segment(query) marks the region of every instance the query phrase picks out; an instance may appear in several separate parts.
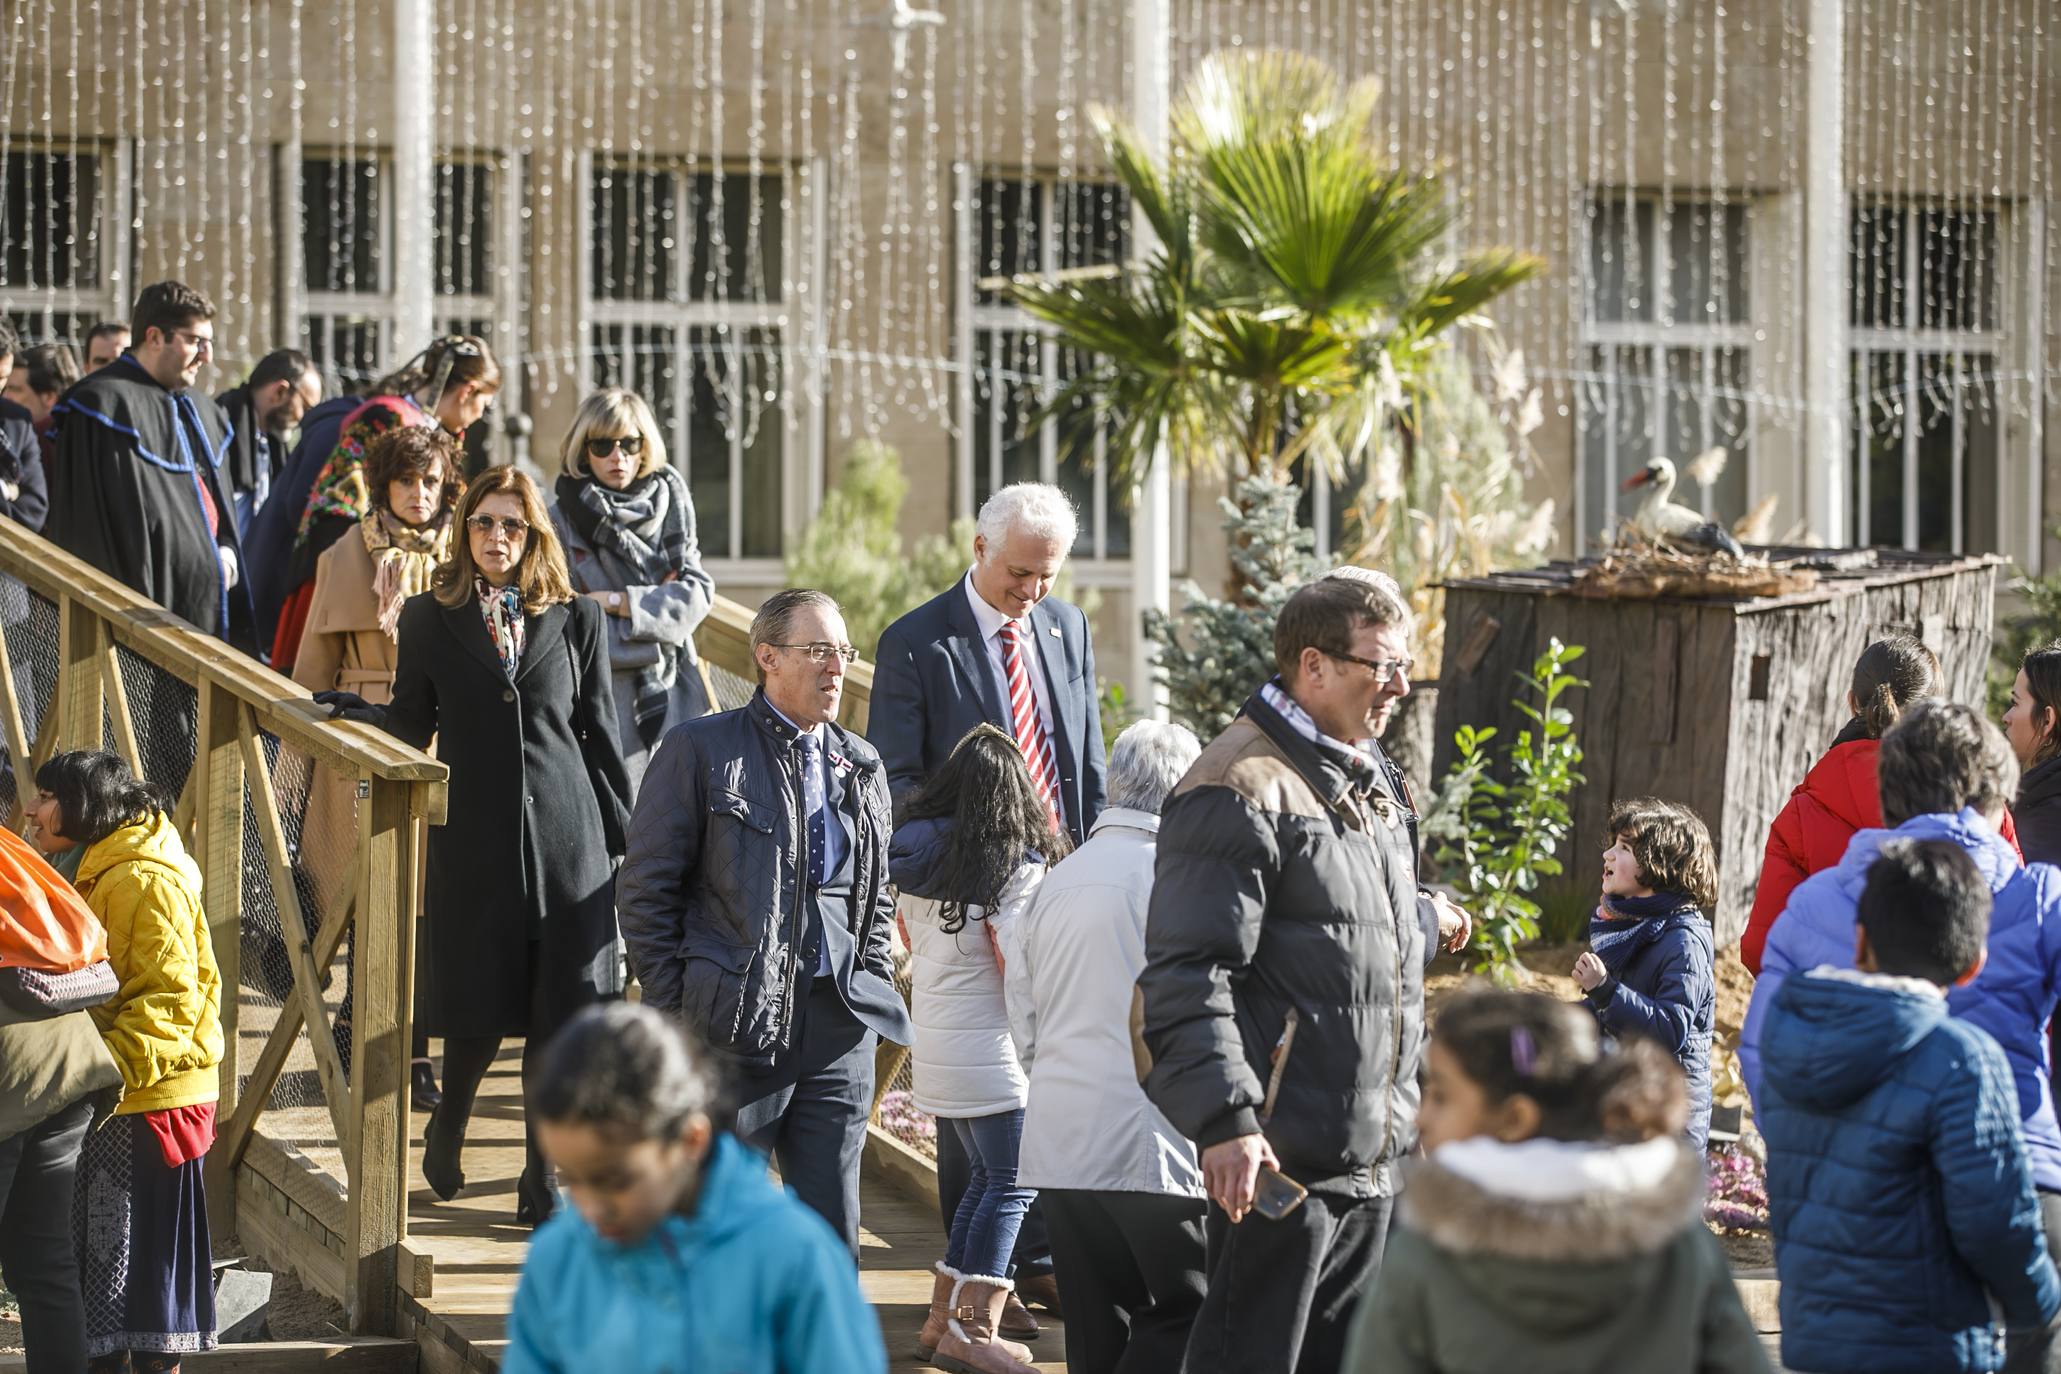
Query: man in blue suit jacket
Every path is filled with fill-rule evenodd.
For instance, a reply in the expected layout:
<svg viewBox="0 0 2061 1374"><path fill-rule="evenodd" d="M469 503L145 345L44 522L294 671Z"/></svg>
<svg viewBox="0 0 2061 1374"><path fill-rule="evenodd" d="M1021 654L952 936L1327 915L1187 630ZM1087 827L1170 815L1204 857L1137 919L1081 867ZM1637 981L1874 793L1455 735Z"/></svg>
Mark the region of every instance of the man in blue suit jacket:
<svg viewBox="0 0 2061 1374"><path fill-rule="evenodd" d="M973 727L986 722L1014 735L1000 638L1008 622L1037 650L1028 671L1039 720L1051 743L1065 825L1078 846L1105 804L1105 762L1093 655L1087 618L1080 609L1048 595L1077 533L1076 515L1062 491L1042 483L1019 483L1000 489L981 507L974 544L975 564L956 585L889 625L878 645L867 737L882 754L897 811Z"/></svg>
<svg viewBox="0 0 2061 1374"><path fill-rule="evenodd" d="M1018 643L1036 646L1026 669L1039 725L1050 742L1060 809L1074 845L1081 845L1105 803L1105 758L1090 629L1082 610L1048 595L1077 535L1077 517L1064 492L1045 483L1017 483L996 491L980 509L974 543L974 565L957 584L887 627L877 649L867 737L883 758L898 819L907 799L947 758L967 732L986 722L1020 738L1011 704L1002 637L1013 625ZM1034 1203L1015 1246L1019 1293L1057 1308L1042 1220ZM938 1146L939 1199L947 1230L969 1176L969 1163L953 1132L940 1132ZM1004 1319L1003 1333L1019 1340L1036 1332L1035 1323L1013 1306Z"/></svg>

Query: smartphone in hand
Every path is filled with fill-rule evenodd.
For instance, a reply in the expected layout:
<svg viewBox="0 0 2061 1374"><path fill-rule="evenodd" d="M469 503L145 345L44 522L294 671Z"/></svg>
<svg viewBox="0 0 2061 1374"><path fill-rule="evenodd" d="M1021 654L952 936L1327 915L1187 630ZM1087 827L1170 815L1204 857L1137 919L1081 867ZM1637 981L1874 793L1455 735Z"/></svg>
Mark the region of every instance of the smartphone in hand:
<svg viewBox="0 0 2061 1374"><path fill-rule="evenodd" d="M1300 1206L1307 1196L1307 1189L1274 1168L1262 1166L1256 1177L1253 1210L1269 1220L1282 1220Z"/></svg>

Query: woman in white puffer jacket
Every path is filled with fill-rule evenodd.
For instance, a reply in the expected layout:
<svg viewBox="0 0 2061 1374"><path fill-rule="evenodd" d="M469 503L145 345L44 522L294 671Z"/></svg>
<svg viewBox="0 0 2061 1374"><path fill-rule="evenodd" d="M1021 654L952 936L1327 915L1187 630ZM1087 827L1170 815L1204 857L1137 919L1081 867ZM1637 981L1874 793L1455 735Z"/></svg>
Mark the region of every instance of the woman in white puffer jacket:
<svg viewBox="0 0 2061 1374"><path fill-rule="evenodd" d="M1050 866L1072 848L1010 736L989 724L975 728L910 803L890 848L890 876L904 894L929 900L907 904L904 924L912 956L913 1081L915 1105L958 1134L972 1165L970 1182L952 1222L945 1259L937 1266L931 1310L919 1340L919 1358L933 1358L939 1369L977 1374L1023 1374L1029 1350L999 1338L996 1329L1012 1285L1005 1272L1018 1230L1034 1194L1015 1182L1028 1083L1011 1040L997 930L1026 906Z"/></svg>

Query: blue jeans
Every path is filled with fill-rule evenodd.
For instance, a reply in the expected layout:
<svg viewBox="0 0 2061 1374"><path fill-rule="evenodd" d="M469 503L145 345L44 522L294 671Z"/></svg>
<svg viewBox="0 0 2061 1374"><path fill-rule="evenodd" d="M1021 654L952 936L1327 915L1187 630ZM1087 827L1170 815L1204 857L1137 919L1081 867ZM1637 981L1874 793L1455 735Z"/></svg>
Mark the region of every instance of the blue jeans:
<svg viewBox="0 0 2061 1374"><path fill-rule="evenodd" d="M1036 1190L1018 1187L1016 1179L1024 1110L1020 1108L983 1117L942 1119L940 1124L949 1125L965 1149L971 1166L970 1180L951 1224L945 1265L970 1276L1004 1277L1017 1235Z"/></svg>

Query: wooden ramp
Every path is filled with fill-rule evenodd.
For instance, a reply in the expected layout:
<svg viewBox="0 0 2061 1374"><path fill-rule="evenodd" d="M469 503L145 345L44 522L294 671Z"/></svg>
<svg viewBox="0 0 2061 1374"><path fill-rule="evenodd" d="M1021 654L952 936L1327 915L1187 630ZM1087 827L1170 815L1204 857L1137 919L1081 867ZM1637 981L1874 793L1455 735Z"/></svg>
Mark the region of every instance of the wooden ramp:
<svg viewBox="0 0 2061 1374"><path fill-rule="evenodd" d="M516 1183L522 1167L519 1059L513 1051L503 1053L481 1089L464 1158L467 1188L453 1203L440 1203L420 1179L420 1121L415 1122L409 1187L408 1251L429 1260L428 1295L402 1298L403 1319L420 1345L422 1374L456 1374L497 1369L504 1339L504 1324L525 1257L528 1229L513 1225ZM942 1253L943 1238L935 1210L871 1176L863 1194L862 1285L879 1316L895 1374L927 1368L909 1357L930 1296L930 1263ZM1041 1370L1064 1371L1063 1336L1058 1322L1040 1317L1046 1332L1033 1346ZM412 1286L418 1293L424 1286L419 1275Z"/></svg>

